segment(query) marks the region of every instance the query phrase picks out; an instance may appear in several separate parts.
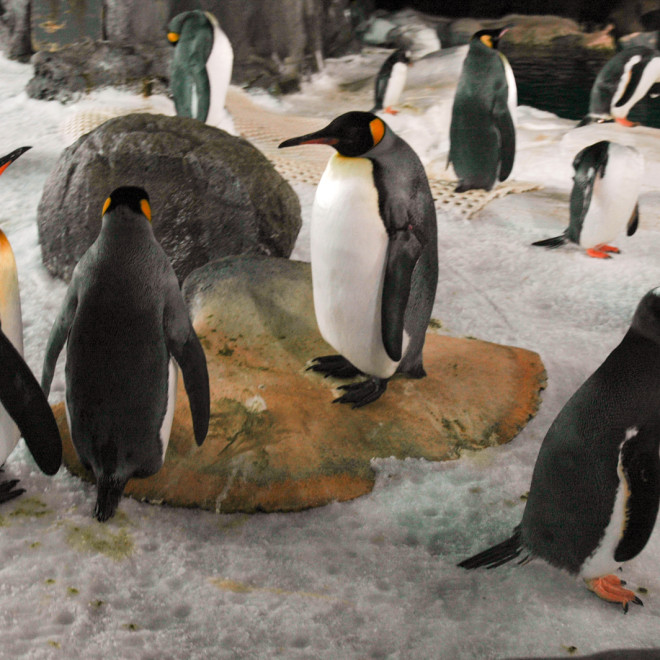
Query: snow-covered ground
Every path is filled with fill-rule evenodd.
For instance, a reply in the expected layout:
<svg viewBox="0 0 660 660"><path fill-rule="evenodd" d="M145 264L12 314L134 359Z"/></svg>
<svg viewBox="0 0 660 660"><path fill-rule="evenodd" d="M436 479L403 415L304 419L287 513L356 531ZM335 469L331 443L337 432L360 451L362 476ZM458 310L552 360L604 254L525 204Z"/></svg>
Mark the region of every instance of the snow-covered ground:
<svg viewBox="0 0 660 660"><path fill-rule="evenodd" d="M521 516L536 455L544 434L563 404L622 338L640 297L660 282L660 130L600 128L591 133L569 133L574 123L524 106L518 109L518 150L512 178L542 183L544 190L495 200L470 221L438 209L440 277L434 314L447 332L521 346L540 352L549 376L539 414L509 445L467 454L453 462L374 460L378 479L373 493L357 500L298 513L229 516L122 501L118 515L104 526L91 519L95 489L62 470L52 479L39 473L21 442L5 467L29 492L0 509L0 658L443 658L452 659L579 655L612 648L660 646L660 537L656 532L642 553L624 567L624 577L633 588L644 588L644 608L633 606L626 617L619 607L602 602L571 577L539 561L490 571L465 571L455 566L462 558L507 537ZM17 252L28 362L39 376L47 335L66 288L43 270L37 238L36 211L45 179L67 142L61 128L77 107L28 99L24 92L32 67L0 59L0 154L29 143L34 146L0 179L0 222ZM575 245L552 251L529 247L532 241L561 233L567 221L572 158L580 147L595 139L609 130L638 145L648 163L640 205L641 226L635 236L617 241L623 252L608 261L589 259ZM424 60L412 70L401 113L387 121L417 149L431 173L443 171L446 160L448 123L461 52L456 50L440 60ZM351 107L353 92L358 110L370 108L371 91L359 85L360 72L376 72L375 56L334 61L296 95L268 105L285 111L331 117ZM111 89L80 101L79 107L123 107L140 104L138 98ZM308 226L314 186L296 183L306 220L293 256L308 257ZM61 363L53 386L53 402L63 396L63 371Z"/></svg>

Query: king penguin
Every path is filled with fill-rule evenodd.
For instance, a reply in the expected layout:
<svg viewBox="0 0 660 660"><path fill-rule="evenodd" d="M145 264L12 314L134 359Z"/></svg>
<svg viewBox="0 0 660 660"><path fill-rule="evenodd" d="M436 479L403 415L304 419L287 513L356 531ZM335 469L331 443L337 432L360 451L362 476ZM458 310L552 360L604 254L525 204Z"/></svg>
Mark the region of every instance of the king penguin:
<svg viewBox="0 0 660 660"><path fill-rule="evenodd" d="M179 14L170 21L168 28L168 40L175 48L171 72L171 88L176 110L178 116L191 117L215 126L222 124L227 115L224 106L233 66L233 51L230 43L214 15L206 11L194 10Z"/></svg>
<svg viewBox="0 0 660 660"><path fill-rule="evenodd" d="M167 256L154 236L151 224L151 209L146 191L137 187L122 187L113 191L103 206L101 232L75 268L62 307L50 333L42 374L42 388L48 393L59 353L66 341L66 408L73 444L83 465L96 476L97 499L94 515L101 522L113 516L128 478L154 475L162 466L172 424L176 397L177 365L181 368L191 410L195 440L199 446L205 440L209 422L209 384L205 355L193 328L174 272Z"/></svg>
<svg viewBox="0 0 660 660"><path fill-rule="evenodd" d="M570 201L570 217L569 226L562 235L535 242L531 245L555 248L569 241L579 244L591 258L609 258L611 253L618 253L619 249L608 244L626 228L628 236L632 236L638 227L639 219L638 200L644 173L644 158L635 148L608 141L600 141L581 150L572 162L575 172Z"/></svg>
<svg viewBox="0 0 660 660"><path fill-rule="evenodd" d="M532 481L522 520L510 539L460 563L463 568L496 567L526 553L532 558L539 557L584 579L588 588L605 600L621 604L626 611L630 602L642 604L632 591L624 589L619 578L612 574L622 563L635 557L646 545L654 526L660 500L660 291L660 286L644 295L637 308L630 327L621 342L570 399L556 417L542 443L533 472Z"/></svg>
<svg viewBox="0 0 660 660"><path fill-rule="evenodd" d="M5 234L0 229L0 404L0 465L4 463L22 436L39 467L45 474L54 475L61 465L61 440L58 428L47 400L34 376L23 358L23 328L16 263L13 251ZM24 490L16 487L17 479L0 483L0 504L20 495ZM0 158L0 175L13 162L31 147L22 147Z"/></svg>
<svg viewBox="0 0 660 660"><path fill-rule="evenodd" d="M335 401L359 407L378 399L386 389L388 380L396 372L415 378L424 377L422 350L435 296L438 274L436 213L427 177L419 158L408 144L391 130L384 121L371 113L354 111L342 115L317 132L286 140L279 147L289 147L306 144L328 144L337 151L330 159L318 185L313 206L311 228L311 261L315 314L322 337L341 354L316 358L311 369L335 377L350 377L362 373L368 376L367 380L342 386L345 393Z"/></svg>
<svg viewBox="0 0 660 660"><path fill-rule="evenodd" d="M634 46L621 51L611 58L599 72L591 88L588 114L577 126L582 126L592 123L601 123L612 119L625 126L635 126L627 117L633 107L647 95L657 96L660 91L660 52L644 46Z"/></svg>
<svg viewBox="0 0 660 660"><path fill-rule="evenodd" d="M371 111L373 113L384 109L384 112L396 115L397 111L392 108L398 101L405 86L408 68L411 62L410 51L400 48L395 51L387 57L380 69L376 77L375 86L375 104Z"/></svg>
<svg viewBox="0 0 660 660"><path fill-rule="evenodd" d="M452 163L459 181L455 191L462 192L472 189L490 190L497 180L504 181L510 175L514 162L516 143L514 120L517 102L517 89L512 69L506 57L497 50L500 38L510 28L507 26L499 29L479 31L473 35L462 69L453 103L450 130L450 147L448 161Z"/></svg>

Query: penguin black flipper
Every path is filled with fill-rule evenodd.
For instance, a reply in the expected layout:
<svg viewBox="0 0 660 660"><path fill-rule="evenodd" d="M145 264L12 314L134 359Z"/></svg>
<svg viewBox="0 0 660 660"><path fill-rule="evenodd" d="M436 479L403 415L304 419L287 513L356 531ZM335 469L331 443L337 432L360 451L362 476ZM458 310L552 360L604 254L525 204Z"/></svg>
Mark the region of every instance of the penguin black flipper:
<svg viewBox="0 0 660 660"><path fill-rule="evenodd" d="M501 112L495 112L493 118L496 126L500 134L500 169L498 177L500 181L506 180L509 176L513 167L515 156L516 135L513 121L506 104L504 108Z"/></svg>
<svg viewBox="0 0 660 660"><path fill-rule="evenodd" d="M59 431L49 404L39 384L22 357L4 333L0 329L0 400L18 427L31 453L40 469L47 475L54 475L60 467L62 456L62 445Z"/></svg>
<svg viewBox="0 0 660 660"><path fill-rule="evenodd" d="M388 356L394 361L401 361L402 354L404 321L404 317L410 293L410 288L413 271L423 250L423 245L410 229L396 231L389 237L381 306L381 329L383 344Z"/></svg>
<svg viewBox="0 0 660 660"><path fill-rule="evenodd" d="M639 206L640 205L636 204L630 219L627 226L627 236L632 236L636 231L638 227L639 221Z"/></svg>
<svg viewBox="0 0 660 660"><path fill-rule="evenodd" d="M508 539L458 563L456 566L470 570L481 567L492 568L498 567L518 557L521 553L523 549L521 539L520 527L518 526L514 531L513 535Z"/></svg>
<svg viewBox="0 0 660 660"><path fill-rule="evenodd" d="M164 328L167 348L181 369L191 411L195 439L198 446L203 443L208 431L210 415L210 401L209 378L205 354L193 327L181 295L176 277L172 273L172 280L169 284L169 294L167 298L164 314Z"/></svg>
<svg viewBox="0 0 660 660"><path fill-rule="evenodd" d="M537 246L546 247L552 249L559 247L565 244L568 240L567 236L567 232L565 232L558 236L540 240L532 243L531 246Z"/></svg>
<svg viewBox="0 0 660 660"><path fill-rule="evenodd" d="M641 552L648 540L654 528L660 503L660 457L657 452L660 439L658 425L652 428L642 428L632 437L624 442L620 456L621 466L629 493L626 503L626 512L623 533L614 553L615 561L622 562L631 559Z"/></svg>

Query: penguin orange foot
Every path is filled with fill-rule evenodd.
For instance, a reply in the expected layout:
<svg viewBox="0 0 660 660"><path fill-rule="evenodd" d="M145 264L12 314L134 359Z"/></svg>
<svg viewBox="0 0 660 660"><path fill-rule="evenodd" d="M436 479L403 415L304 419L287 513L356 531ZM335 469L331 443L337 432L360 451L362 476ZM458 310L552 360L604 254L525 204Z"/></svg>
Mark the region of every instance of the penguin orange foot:
<svg viewBox="0 0 660 660"><path fill-rule="evenodd" d="M601 248L591 248L586 250L586 253L589 257L603 259L610 259L611 255Z"/></svg>
<svg viewBox="0 0 660 660"><path fill-rule="evenodd" d="M341 355L330 355L326 356L322 356L312 359L312 364L305 370L309 370L323 374L326 378L331 376L337 378L350 378L364 374L361 371Z"/></svg>
<svg viewBox="0 0 660 660"><path fill-rule="evenodd" d="M347 403L352 404L353 409L361 407L378 399L386 391L388 379L384 379L374 377L357 383L353 383L341 386L337 389L347 392L340 397L333 400L333 403Z"/></svg>
<svg viewBox="0 0 660 660"><path fill-rule="evenodd" d="M622 588L626 583L614 575L610 574L602 577L594 578L585 580L587 587L601 598L607 601L617 603L621 603L625 614L627 613L630 602L643 606L643 601L630 590Z"/></svg>
<svg viewBox="0 0 660 660"><path fill-rule="evenodd" d="M605 244L605 245L598 246L600 250L607 253L619 254L621 250L617 247Z"/></svg>
<svg viewBox="0 0 660 660"><path fill-rule="evenodd" d="M384 112L387 113L394 115L398 114L398 110L393 109L391 106L389 106L385 108Z"/></svg>

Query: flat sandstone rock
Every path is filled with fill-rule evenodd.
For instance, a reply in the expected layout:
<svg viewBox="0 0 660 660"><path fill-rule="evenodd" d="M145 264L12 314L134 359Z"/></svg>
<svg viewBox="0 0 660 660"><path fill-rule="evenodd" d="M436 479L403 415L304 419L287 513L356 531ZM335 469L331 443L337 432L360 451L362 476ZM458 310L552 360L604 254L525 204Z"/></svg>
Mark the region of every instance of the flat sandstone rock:
<svg viewBox="0 0 660 660"><path fill-rule="evenodd" d="M469 339L444 336L429 330L423 356L428 377L417 381L397 376L379 400L358 410L332 402L339 382L304 370L310 358L335 352L319 336L314 316L310 264L268 257L231 257L210 263L192 273L182 287L207 357L211 388L211 423L208 437L199 449L194 442L188 405L181 377L172 433L163 469L153 477L129 480L125 493L135 498L227 512L288 511L323 505L335 500L348 500L372 491L375 477L369 463L373 457L410 457L443 460L458 458L462 449L477 449L507 442L519 432L539 406L539 392L545 385L545 369L536 352ZM63 403L54 408L64 441L64 461L73 473L86 477L68 436Z"/></svg>

